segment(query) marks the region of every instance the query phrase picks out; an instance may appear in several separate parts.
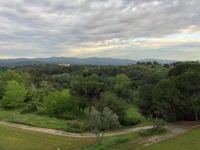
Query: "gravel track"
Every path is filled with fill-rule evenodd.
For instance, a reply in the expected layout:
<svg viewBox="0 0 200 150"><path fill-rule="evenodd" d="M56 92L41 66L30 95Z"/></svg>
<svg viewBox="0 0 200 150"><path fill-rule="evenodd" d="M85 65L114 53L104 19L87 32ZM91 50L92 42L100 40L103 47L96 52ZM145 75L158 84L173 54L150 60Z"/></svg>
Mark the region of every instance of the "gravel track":
<svg viewBox="0 0 200 150"><path fill-rule="evenodd" d="M81 134L75 133L66 132L59 130L51 129L36 127L25 125L13 123L8 122L0 121L0 125L12 127L18 128L26 130L33 131L37 132L50 134L64 136L70 137L83 138L92 138L97 137L92 133L85 133ZM154 127L152 126L146 126L142 127L139 127L126 129L117 131L109 132L108 132L103 135L107 137L110 136L114 136L118 135L125 134L133 132L136 132L143 129L148 129Z"/></svg>

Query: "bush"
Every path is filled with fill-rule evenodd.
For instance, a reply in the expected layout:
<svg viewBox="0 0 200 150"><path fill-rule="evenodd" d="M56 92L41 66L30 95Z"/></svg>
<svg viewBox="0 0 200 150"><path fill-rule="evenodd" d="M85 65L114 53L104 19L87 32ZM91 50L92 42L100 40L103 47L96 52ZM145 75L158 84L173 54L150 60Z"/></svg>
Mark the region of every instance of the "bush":
<svg viewBox="0 0 200 150"><path fill-rule="evenodd" d="M138 134L142 136L149 136L157 134L160 134L166 132L166 129L163 127L167 124L166 123L164 120L157 118L151 120L153 123L153 128L145 130L139 131Z"/></svg>
<svg viewBox="0 0 200 150"><path fill-rule="evenodd" d="M57 118L68 120L74 120L76 117L76 115L70 112L65 112L65 113L57 115Z"/></svg>
<svg viewBox="0 0 200 150"><path fill-rule="evenodd" d="M137 133L141 136L150 136L163 133L167 131L166 130L165 128L150 128L152 129L142 130Z"/></svg>
<svg viewBox="0 0 200 150"><path fill-rule="evenodd" d="M38 109L36 113L38 115L47 115L47 113L46 109L42 107L38 107Z"/></svg>
<svg viewBox="0 0 200 150"><path fill-rule="evenodd" d="M37 107L36 103L31 103L27 104L25 108L21 111L21 114L24 114L36 112L38 110Z"/></svg>
<svg viewBox="0 0 200 150"><path fill-rule="evenodd" d="M153 124L154 128L163 128L166 124L166 123L163 119L155 118L156 119L152 119Z"/></svg>
<svg viewBox="0 0 200 150"><path fill-rule="evenodd" d="M134 117L130 117L126 116L124 119L123 124L125 126L136 125L140 123L141 123L141 122L140 118Z"/></svg>
<svg viewBox="0 0 200 150"><path fill-rule="evenodd" d="M63 130L67 132L78 133L82 133L85 132L81 129L76 128L72 128L68 126L66 126Z"/></svg>
<svg viewBox="0 0 200 150"><path fill-rule="evenodd" d="M116 138L112 141L111 145L113 146L116 145L127 142L128 140L128 138Z"/></svg>
<svg viewBox="0 0 200 150"><path fill-rule="evenodd" d="M87 125L84 123L80 122L76 120L75 120L68 122L66 127L63 129L68 132L78 133L82 133L87 129Z"/></svg>

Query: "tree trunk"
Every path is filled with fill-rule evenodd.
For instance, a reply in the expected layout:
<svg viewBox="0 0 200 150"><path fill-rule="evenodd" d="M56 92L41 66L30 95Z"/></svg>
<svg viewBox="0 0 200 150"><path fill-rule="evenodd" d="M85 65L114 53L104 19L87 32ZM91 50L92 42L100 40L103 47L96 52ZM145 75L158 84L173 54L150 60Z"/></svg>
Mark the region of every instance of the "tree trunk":
<svg viewBox="0 0 200 150"><path fill-rule="evenodd" d="M93 104L89 103L89 109L88 114L90 120L91 117L92 105Z"/></svg>
<svg viewBox="0 0 200 150"><path fill-rule="evenodd" d="M197 122L198 120L198 113L199 112L195 111L195 116Z"/></svg>

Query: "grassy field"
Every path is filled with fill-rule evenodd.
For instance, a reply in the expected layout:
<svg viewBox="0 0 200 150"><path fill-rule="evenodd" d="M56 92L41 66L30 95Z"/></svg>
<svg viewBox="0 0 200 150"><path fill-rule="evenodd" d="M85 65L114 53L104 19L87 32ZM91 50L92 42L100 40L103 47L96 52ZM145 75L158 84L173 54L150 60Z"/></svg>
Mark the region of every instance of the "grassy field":
<svg viewBox="0 0 200 150"><path fill-rule="evenodd" d="M91 139L89 138L85 139L77 138L72 138L47 134L40 133L36 132L28 131L16 128L3 126L0 126L0 150L3 148L6 150L57 150L58 147L61 150L105 150L116 149L121 147L124 142L126 147L125 149L128 150L127 148L128 144L130 147L137 146L140 141L143 140L143 137L140 137L137 133L133 133L111 137L105 137L102 142L100 146L96 144L96 140L95 138Z"/></svg>
<svg viewBox="0 0 200 150"><path fill-rule="evenodd" d="M61 129L65 128L67 124L67 122L68 121L55 118L51 118L47 116L42 116L31 113L29 114L20 114L21 110L20 109L14 110L5 110L1 108L0 109L0 120L9 122L20 123L28 125L42 127L46 128Z"/></svg>
<svg viewBox="0 0 200 150"><path fill-rule="evenodd" d="M25 114L20 114L21 110L21 109L10 110L6 110L2 108L0 108L0 120L4 121L17 123L40 127L58 129L65 129L67 125L68 120L64 120L55 118L50 118L49 116L39 115L33 113ZM145 122L145 118L136 110L138 110L135 106L131 106L127 111L128 116L133 116L140 119L143 122ZM78 120L82 119L82 121L87 121L87 117L82 115L82 116L79 117ZM85 111L86 113L88 112L86 111Z"/></svg>
<svg viewBox="0 0 200 150"><path fill-rule="evenodd" d="M200 129L196 129L189 132L171 139L158 143L152 145L147 147L138 149L139 150L199 150L200 148Z"/></svg>
<svg viewBox="0 0 200 150"><path fill-rule="evenodd" d="M94 140L95 139L86 139L72 138L60 136L51 135L49 134L45 134L34 132L23 130L16 128L1 126L0 127L0 149L3 148L7 150L57 150L57 148L60 148L60 150L78 150L83 146L91 144Z"/></svg>

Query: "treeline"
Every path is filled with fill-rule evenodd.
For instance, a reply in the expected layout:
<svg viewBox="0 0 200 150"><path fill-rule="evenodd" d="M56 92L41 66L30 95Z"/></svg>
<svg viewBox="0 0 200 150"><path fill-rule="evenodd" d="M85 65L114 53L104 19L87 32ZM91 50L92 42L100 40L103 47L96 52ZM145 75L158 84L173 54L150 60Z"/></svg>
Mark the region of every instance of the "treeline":
<svg viewBox="0 0 200 150"><path fill-rule="evenodd" d="M140 93L140 100L138 101L138 105L142 114L147 117L159 117L164 119L167 121L193 120L199 121L200 103L200 64L197 62L190 62L186 63L179 63L173 68L169 70L167 78L162 80L156 85L148 84L144 85L139 89Z"/></svg>
<svg viewBox="0 0 200 150"><path fill-rule="evenodd" d="M87 107L88 111L88 118L91 114L92 107L101 112L106 107L107 107L117 114L122 125L132 125L139 121L133 117L132 118L128 117L126 113L127 108L133 104L138 105L141 114L147 117L159 117L165 119L166 121L187 120L193 120L198 119L198 114L200 110L199 97L198 91L200 86L199 72L200 70L199 63L182 63L162 65L155 62L151 63L147 62L144 64L139 62L137 65L119 66L82 66L74 65L67 67L56 65L29 65L20 67L8 68L1 68L0 77L0 106L6 109L10 109L21 108L21 113L36 113L39 115L48 115L51 117L55 117L68 120L73 120L85 115L84 111Z"/></svg>

